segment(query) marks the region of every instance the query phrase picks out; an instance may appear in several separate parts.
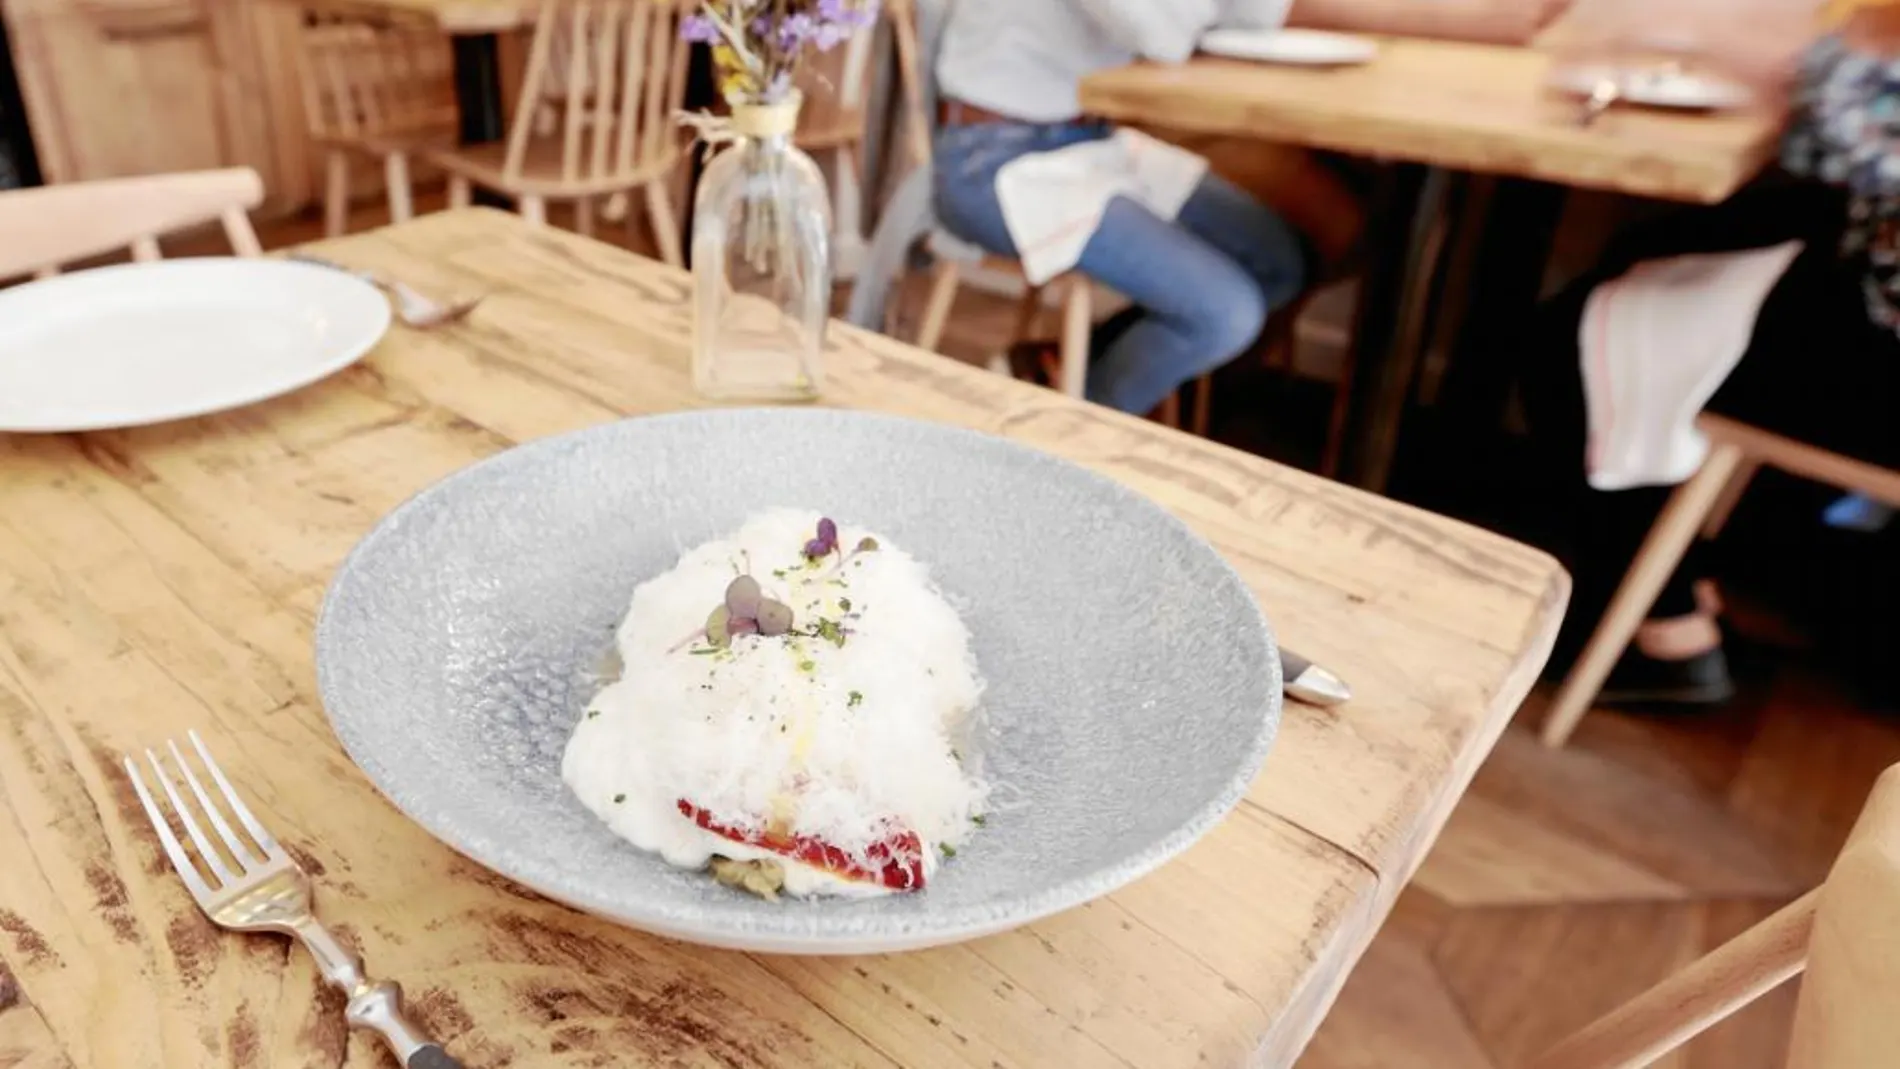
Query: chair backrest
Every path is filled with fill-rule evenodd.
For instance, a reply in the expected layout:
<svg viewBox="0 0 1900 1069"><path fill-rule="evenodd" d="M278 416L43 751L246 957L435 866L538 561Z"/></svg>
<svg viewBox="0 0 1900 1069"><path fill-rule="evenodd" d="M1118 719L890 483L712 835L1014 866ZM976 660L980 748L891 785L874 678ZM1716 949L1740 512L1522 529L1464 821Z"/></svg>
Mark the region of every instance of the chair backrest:
<svg viewBox="0 0 1900 1069"><path fill-rule="evenodd" d="M1900 1064L1900 770L1899 766L1882 776L1820 893L1791 1045L1790 1069L1872 1069Z"/></svg>
<svg viewBox="0 0 1900 1069"><path fill-rule="evenodd" d="M221 223L233 250L240 256L256 256L262 252L245 210L259 205L264 191L258 174L245 168L104 180L0 192L0 279L32 273L42 277L55 274L61 265L128 247L135 262L160 259L159 235L215 220Z"/></svg>
<svg viewBox="0 0 1900 1069"><path fill-rule="evenodd" d="M562 181L594 183L642 180L670 169L680 155L682 140L674 115L683 103L690 48L679 32L679 21L691 6L682 0L549 0L540 8L504 162L504 179L519 179L536 139L559 139Z"/></svg>
<svg viewBox="0 0 1900 1069"><path fill-rule="evenodd" d="M295 49L308 132L315 141L353 141L368 137L414 135L453 128L458 113L451 75L452 59L448 42L439 32L425 26L385 22L320 11L303 12Z"/></svg>
<svg viewBox="0 0 1900 1069"><path fill-rule="evenodd" d="M1891 1069L1900 1050L1900 870L1900 765L1880 777L1850 838L1825 884L1572 1036L1528 1064L1527 1069L1637 1069L1647 1066L1807 968L1792 1038L1791 1069Z"/></svg>
<svg viewBox="0 0 1900 1069"><path fill-rule="evenodd" d="M869 110L866 105L870 60L874 52L875 36L872 32L858 32L842 45L827 52L807 55L798 74L797 82L803 101L796 138L797 143L807 150L858 145L865 139ZM895 18L888 6L882 16L887 19Z"/></svg>

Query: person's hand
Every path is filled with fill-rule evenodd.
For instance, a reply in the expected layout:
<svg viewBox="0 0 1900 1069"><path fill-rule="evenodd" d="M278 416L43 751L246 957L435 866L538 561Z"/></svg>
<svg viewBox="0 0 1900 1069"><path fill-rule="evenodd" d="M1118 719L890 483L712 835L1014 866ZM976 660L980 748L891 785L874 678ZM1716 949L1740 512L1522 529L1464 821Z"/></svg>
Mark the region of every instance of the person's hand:
<svg viewBox="0 0 1900 1069"><path fill-rule="evenodd" d="M1674 58L1703 65L1750 85L1769 98L1784 90L1796 72L1802 54L1821 32L1817 0L1580 0L1537 39L1537 45L1563 61L1627 61L1633 58Z"/></svg>

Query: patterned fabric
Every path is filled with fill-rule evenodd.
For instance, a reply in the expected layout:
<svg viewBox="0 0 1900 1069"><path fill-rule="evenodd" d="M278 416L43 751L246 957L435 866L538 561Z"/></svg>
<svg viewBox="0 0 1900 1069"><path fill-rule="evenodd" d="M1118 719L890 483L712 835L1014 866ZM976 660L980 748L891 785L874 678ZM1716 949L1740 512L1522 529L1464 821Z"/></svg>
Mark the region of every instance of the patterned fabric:
<svg viewBox="0 0 1900 1069"><path fill-rule="evenodd" d="M1849 221L1842 240L1842 255L1862 267L1868 311L1873 320L1900 334L1900 59L1855 51L1836 35L1820 41L1806 57L1794 100L1794 117L1783 145L1783 164L1788 170L1849 189Z"/></svg>

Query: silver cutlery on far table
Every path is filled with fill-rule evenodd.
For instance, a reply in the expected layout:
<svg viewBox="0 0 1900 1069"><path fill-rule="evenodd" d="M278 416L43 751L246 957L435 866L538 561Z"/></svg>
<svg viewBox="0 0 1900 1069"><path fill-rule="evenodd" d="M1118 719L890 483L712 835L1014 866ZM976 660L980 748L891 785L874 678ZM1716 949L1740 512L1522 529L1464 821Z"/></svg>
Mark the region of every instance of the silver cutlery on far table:
<svg viewBox="0 0 1900 1069"><path fill-rule="evenodd" d="M1623 96L1623 90L1620 82L1616 79L1604 78L1595 83L1590 94L1581 107L1576 124L1581 127L1589 127Z"/></svg>
<svg viewBox="0 0 1900 1069"><path fill-rule="evenodd" d="M390 295L396 301L396 312L402 322L413 329L426 330L444 326L464 318L485 299L483 295L445 303L431 298L403 282L386 278L372 271L361 270L307 253L291 253L288 259L342 272L362 280Z"/></svg>
<svg viewBox="0 0 1900 1069"><path fill-rule="evenodd" d="M361 957L338 941L314 916L309 878L246 807L194 731L189 733L191 744L224 800L262 857L236 833L174 741L166 743L176 771L168 771L161 755L147 748L145 758L204 867L200 867L176 837L163 805L155 800L132 757L123 757L124 767L170 861L203 912L218 926L241 932L272 932L297 937L315 958L325 979L348 997L344 1015L352 1028L377 1031L406 1069L461 1069L461 1065L404 1015L400 988L394 982L368 980ZM200 806L197 815L182 796L174 781L180 774ZM216 847L205 834L198 815L207 818L217 835Z"/></svg>

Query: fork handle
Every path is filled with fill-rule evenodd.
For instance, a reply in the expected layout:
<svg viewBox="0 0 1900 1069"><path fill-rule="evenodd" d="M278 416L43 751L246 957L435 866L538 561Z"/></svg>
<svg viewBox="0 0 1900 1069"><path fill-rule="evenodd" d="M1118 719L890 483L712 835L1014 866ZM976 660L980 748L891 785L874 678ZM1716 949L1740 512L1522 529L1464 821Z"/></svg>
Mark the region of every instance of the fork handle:
<svg viewBox="0 0 1900 1069"><path fill-rule="evenodd" d="M289 927L314 957L325 980L348 996L345 1011L347 1023L354 1028L378 1033L405 1069L462 1069L460 1063L427 1037L426 1033L404 1014L401 988L392 981L369 981L361 956L343 944L313 916Z"/></svg>

